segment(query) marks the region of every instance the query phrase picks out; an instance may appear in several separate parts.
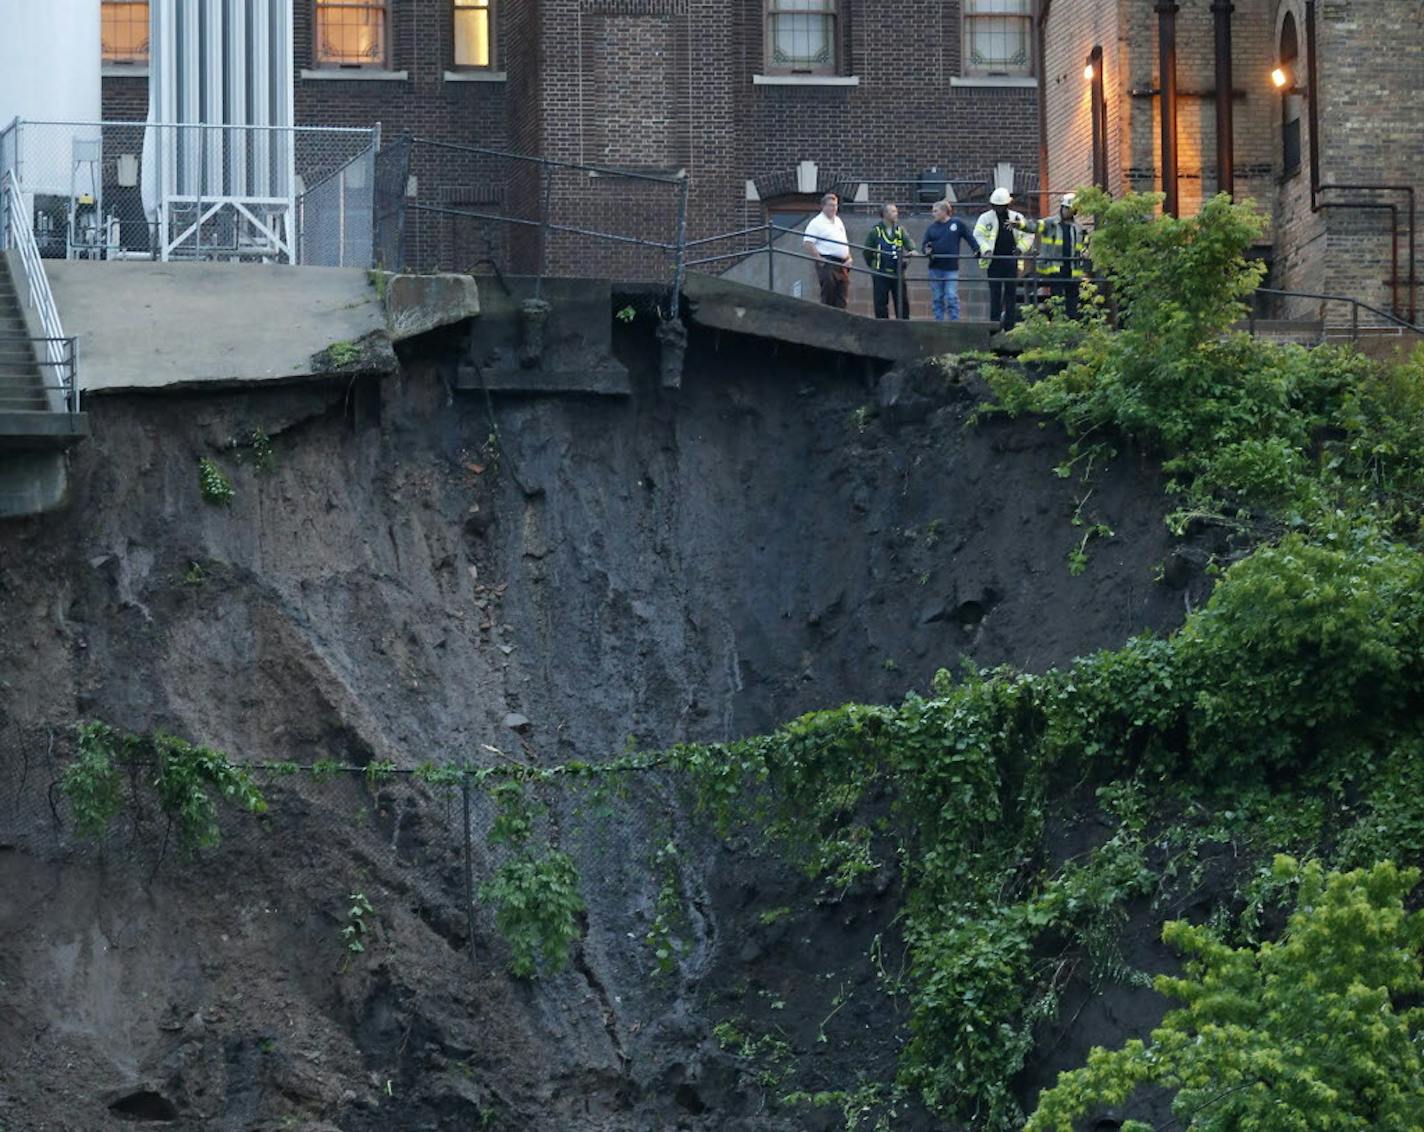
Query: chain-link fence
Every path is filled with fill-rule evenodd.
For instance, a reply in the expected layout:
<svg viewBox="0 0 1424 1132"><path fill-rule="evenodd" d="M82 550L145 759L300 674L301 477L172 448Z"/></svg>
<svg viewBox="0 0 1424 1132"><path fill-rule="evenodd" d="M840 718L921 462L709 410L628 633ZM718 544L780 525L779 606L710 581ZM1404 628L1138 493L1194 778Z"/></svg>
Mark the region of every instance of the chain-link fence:
<svg viewBox="0 0 1424 1132"><path fill-rule="evenodd" d="M32 201L36 238L43 257L80 259L218 260L361 267L371 266L377 130L355 129L99 122L43 122L16 120L0 134L0 172L11 171Z"/></svg>
<svg viewBox="0 0 1424 1132"><path fill-rule="evenodd" d="M558 161L479 147L412 137L408 152L397 150L389 164L382 160L378 237L384 255L400 236L401 265L417 269L564 277L590 276L676 285L680 277L687 210L688 178L684 173L651 173ZM403 189L403 202L398 205L395 194Z"/></svg>
<svg viewBox="0 0 1424 1132"><path fill-rule="evenodd" d="M555 783L526 782L524 794L530 839L523 845L492 836L502 805L493 786L517 779L532 769L510 758L507 776L488 777L489 771L440 771L311 764L261 764L242 766L266 803L265 813L253 814L210 788L218 835L213 844L198 848L184 842L176 822L159 806L154 762L117 760L119 799L112 818L99 833L85 831L64 779L81 753L74 728L0 720L0 850L18 850L40 861L80 864L102 860L131 867L151 879L204 864L242 875L268 866L319 888L333 915L350 891L413 893L405 903L452 946L488 963L492 945L500 962L508 960L496 923L496 905L485 889L504 864L527 852L539 857L553 847L569 851L579 863L579 885L590 902L613 893L621 904L652 907L657 879L652 853L630 853L637 813L671 813L667 803L648 804L645 793L660 788L647 774L561 778ZM649 914L619 926L645 932Z"/></svg>

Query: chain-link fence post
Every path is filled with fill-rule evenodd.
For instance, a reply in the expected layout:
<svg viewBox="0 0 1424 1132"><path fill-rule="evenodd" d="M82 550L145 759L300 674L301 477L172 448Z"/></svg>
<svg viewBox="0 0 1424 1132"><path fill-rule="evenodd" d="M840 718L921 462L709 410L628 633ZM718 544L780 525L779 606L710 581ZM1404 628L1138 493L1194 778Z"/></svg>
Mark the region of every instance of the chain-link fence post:
<svg viewBox="0 0 1424 1132"><path fill-rule="evenodd" d="M542 299L542 286L544 277L548 270L549 257L548 250L551 216L551 202L553 183L553 168L547 164L542 164L543 179L541 211L540 258L539 272L536 280L535 299Z"/></svg>
<svg viewBox="0 0 1424 1132"><path fill-rule="evenodd" d="M472 840L471 835L471 805L469 776L466 772L461 778L464 839L464 895L468 937L468 953L471 964L475 962L475 925Z"/></svg>

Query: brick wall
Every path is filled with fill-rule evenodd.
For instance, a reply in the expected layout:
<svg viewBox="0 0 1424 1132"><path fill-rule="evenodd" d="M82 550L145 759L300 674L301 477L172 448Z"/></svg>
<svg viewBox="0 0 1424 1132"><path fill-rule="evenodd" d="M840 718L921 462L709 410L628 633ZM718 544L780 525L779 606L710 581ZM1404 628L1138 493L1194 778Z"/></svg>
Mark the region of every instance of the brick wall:
<svg viewBox="0 0 1424 1132"><path fill-rule="evenodd" d="M537 135L545 154L559 159L655 170L686 169L691 177L688 227L693 238L763 221L763 204L746 199L746 183L793 186L797 163L812 160L819 170L818 188L877 179L910 179L932 164L948 175L987 178L998 161L1037 173L1037 103L1034 89L955 87L961 47L959 1L845 0L838 23L841 76L858 78L858 85L758 85L764 58L764 4L752 0L536 0L542 31L541 67L513 101L516 139ZM563 215L590 214L616 226L637 217L637 231L659 240L672 237L674 195L665 189L604 180L570 188L580 199L555 193L554 210ZM609 255L626 270L650 257L618 248Z"/></svg>
<svg viewBox="0 0 1424 1132"><path fill-rule="evenodd" d="M1324 0L1318 6L1321 182L1326 185L1337 183L1413 185L1417 197L1424 192L1424 8L1415 0ZM1326 233L1325 268L1320 277L1328 292L1353 294L1386 310L1390 305L1391 244L1388 212L1347 207L1326 209L1321 215ZM1399 276L1407 275L1407 203L1403 194L1325 191L1320 198L1324 203L1361 199L1397 202L1400 211ZM1408 289L1401 282L1400 297L1407 317Z"/></svg>
<svg viewBox="0 0 1424 1132"><path fill-rule="evenodd" d="M768 190L792 188L798 162L815 161L822 188L865 180L910 179L933 164L950 176L986 180L999 161L1038 174L1037 92L1032 88L954 85L962 67L960 0L843 0L838 26L839 72L859 85L759 86L753 79L765 70L763 0L508 0L498 7L498 66L507 82L449 82L452 30L449 0L390 0L389 65L402 79L304 79L299 72L314 68L311 0L296 0L295 32L297 121L305 125L381 125L387 138L407 129L420 136L538 154L564 161L663 171L685 169L691 176L688 225L692 238L763 221L763 204L745 199L749 179ZM422 151L414 169L421 203L538 218L544 186L537 167ZM558 174L550 186L555 217L569 224L589 221L623 234L672 240L676 219L677 189L585 174ZM410 246L420 266L462 267L488 254L529 270L540 261L539 231L423 214L412 218ZM587 241L554 236L546 250L552 268L639 274L666 268L667 256L608 243L591 252ZM105 79L105 113L142 118L146 94L142 80ZM907 195L910 189L879 187L875 196Z"/></svg>
<svg viewBox="0 0 1424 1132"><path fill-rule="evenodd" d="M1062 0L1052 6L1047 27L1047 93L1050 179L1057 188L1090 182L1092 173L1090 87L1081 74L1093 45L1103 47L1109 142L1108 188L1112 191L1161 191L1160 98L1131 93L1160 87L1157 16L1151 3L1129 0ZM1268 209L1275 192L1272 117L1279 105L1267 82L1273 50L1269 0L1234 0L1233 36L1235 189L1238 199L1254 198ZM1214 21L1209 0L1187 0L1177 16L1178 91L1178 181L1181 213L1190 216L1217 190Z"/></svg>
<svg viewBox="0 0 1424 1132"><path fill-rule="evenodd" d="M122 76L106 74L101 83L102 97L102 116L104 121L138 122L147 120L148 94L148 81L146 69L141 69L138 76Z"/></svg>
<svg viewBox="0 0 1424 1132"><path fill-rule="evenodd" d="M1350 294L1387 309L1391 258L1388 214L1380 210L1310 209L1308 96L1291 96L1292 114L1299 114L1302 143L1301 168L1288 175L1283 167L1283 98L1268 82L1277 58L1281 23L1289 10L1297 21L1299 52L1294 80L1307 89L1305 0L1235 0L1233 26L1235 185L1238 199L1254 199L1267 214L1273 251L1271 284L1284 289ZM1321 114L1321 180L1424 185L1424 6L1412 0L1322 0L1318 5L1319 75L1313 83ZM1049 9L1046 68L1049 180L1057 188L1091 179L1090 93L1081 70L1094 43L1104 47L1109 130L1110 189L1161 190L1159 99L1129 93L1159 86L1156 12L1147 0L1060 0ZM1180 211L1189 216L1216 190L1215 67L1213 15L1208 0L1183 0L1177 23L1179 108L1178 134ZM1400 277L1407 276L1407 210L1403 194L1365 194L1370 199L1400 203ZM1297 302L1282 313L1318 318L1319 303ZM1321 199L1328 202L1360 195L1326 192ZM1348 316L1343 306L1327 312L1335 319ZM1401 282L1401 302L1407 309L1407 287Z"/></svg>

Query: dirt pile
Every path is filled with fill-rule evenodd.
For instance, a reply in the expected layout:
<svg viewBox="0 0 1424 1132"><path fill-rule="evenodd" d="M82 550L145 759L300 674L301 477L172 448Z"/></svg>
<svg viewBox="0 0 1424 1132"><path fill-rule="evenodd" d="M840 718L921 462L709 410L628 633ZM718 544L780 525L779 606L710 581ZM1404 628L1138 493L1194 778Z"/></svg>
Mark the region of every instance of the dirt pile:
<svg viewBox="0 0 1424 1132"><path fill-rule="evenodd" d="M222 847L191 861L157 857L141 817L98 847L77 840L48 806L72 721L94 717L137 732L163 728L250 760L601 759L626 747L745 735L817 706L894 699L962 661L1039 669L1178 621L1201 578L1153 581L1171 547L1153 469L1129 456L1102 473L1087 509L1116 533L1092 545L1086 574L1070 577L1065 556L1082 541L1074 483L1054 476L1062 438L1030 421L965 424L978 395L955 371L923 366L866 389L861 374L824 357L693 335L682 390L659 391L653 341L636 323L619 342L641 390L632 400L448 398L439 357L410 357L402 376L377 384L94 401L95 439L77 451L71 509L0 529L0 992L0 1127L81 1132L142 1122L211 1129L770 1129L809 1126L766 1114L775 1085L742 1072L713 1025L774 1021L806 1082L838 1089L894 1064L897 1019L865 956L893 919L894 888L818 904L798 878L751 846L717 846L685 827L654 784L592 821L556 804L552 823L582 868L588 921L569 971L529 985L504 975L502 946L483 908L466 930L458 807L411 782L270 783L271 813L235 823ZM668 833L688 839L682 893L694 946L675 976L654 979L643 939L657 891L651 851ZM361 891L374 906L372 947L353 957L339 938L349 893ZM195 473L200 456L216 458L237 489L230 507L204 505ZM1099 1013L1089 1040L1113 1040L1113 1017Z"/></svg>

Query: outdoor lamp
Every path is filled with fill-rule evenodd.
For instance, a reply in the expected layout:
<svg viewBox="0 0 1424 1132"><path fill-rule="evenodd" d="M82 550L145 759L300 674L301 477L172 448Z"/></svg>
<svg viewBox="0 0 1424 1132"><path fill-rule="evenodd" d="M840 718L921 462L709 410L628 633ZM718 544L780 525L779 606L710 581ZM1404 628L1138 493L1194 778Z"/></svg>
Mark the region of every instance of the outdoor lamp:
<svg viewBox="0 0 1424 1132"><path fill-rule="evenodd" d="M1283 95L1305 95L1305 90L1294 83L1294 76L1291 70L1285 66L1281 66L1274 69L1271 73L1271 82L1278 92Z"/></svg>
<svg viewBox="0 0 1424 1132"><path fill-rule="evenodd" d="M1091 58L1084 67L1083 76L1085 81L1090 82L1095 78L1095 68Z"/></svg>

